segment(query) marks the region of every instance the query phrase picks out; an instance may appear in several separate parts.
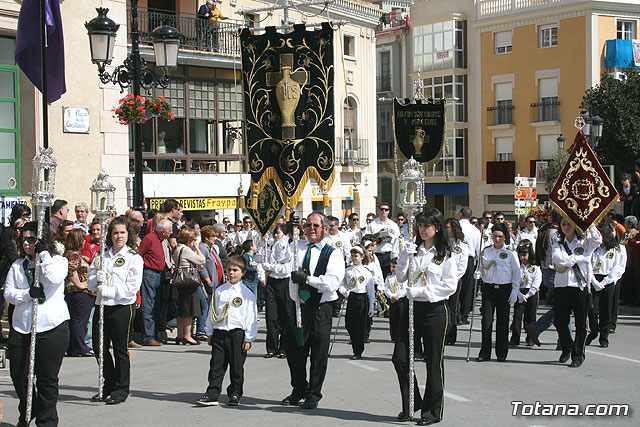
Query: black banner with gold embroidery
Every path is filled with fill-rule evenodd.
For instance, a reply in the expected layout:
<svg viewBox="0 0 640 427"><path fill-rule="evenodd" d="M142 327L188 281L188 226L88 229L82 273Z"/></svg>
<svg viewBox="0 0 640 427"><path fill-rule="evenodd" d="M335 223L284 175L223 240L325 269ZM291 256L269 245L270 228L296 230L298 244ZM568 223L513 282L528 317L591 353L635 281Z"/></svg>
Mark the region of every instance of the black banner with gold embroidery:
<svg viewBox="0 0 640 427"><path fill-rule="evenodd" d="M413 156L416 161L426 163L433 161L439 158L442 151L445 135L445 100L426 102L419 100L414 103L409 102L403 103L394 98L393 105L393 122L394 140L403 155L408 159Z"/></svg>
<svg viewBox="0 0 640 427"><path fill-rule="evenodd" d="M245 28L241 33L244 97L244 101L248 147L248 160L251 177L251 191L255 196L272 179L280 189L285 206L295 206L309 178L314 178L323 190L329 190L334 180L334 154L333 31L329 23L323 23L322 28L316 31L307 31L304 25L295 25L292 33L277 33L274 27L268 27L264 35L255 35Z"/></svg>
<svg viewBox="0 0 640 427"><path fill-rule="evenodd" d="M245 209L253 219L256 227L263 237L272 230L280 214L284 207L283 201L277 186L274 180L269 180L267 184L261 190L257 197L257 203L255 209L251 207L250 201L252 196L250 191L245 197Z"/></svg>
<svg viewBox="0 0 640 427"><path fill-rule="evenodd" d="M584 234L589 228L598 224L607 212L611 209L618 199L619 195L587 142L583 131L578 131L569 158L549 195L549 199L552 205L580 234Z"/></svg>

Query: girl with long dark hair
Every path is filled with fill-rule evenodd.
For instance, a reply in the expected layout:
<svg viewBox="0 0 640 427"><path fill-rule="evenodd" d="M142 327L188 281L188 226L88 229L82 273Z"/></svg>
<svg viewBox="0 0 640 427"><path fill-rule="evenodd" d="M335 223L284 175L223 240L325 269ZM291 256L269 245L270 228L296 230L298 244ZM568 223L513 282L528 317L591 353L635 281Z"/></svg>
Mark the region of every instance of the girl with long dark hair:
<svg viewBox="0 0 640 427"><path fill-rule="evenodd" d="M397 275L399 281L408 280L407 295L409 299L404 298L403 304L414 303L414 327L421 334L424 344L424 359L426 363L427 377L424 397L420 396L417 380L414 375L415 407L409 408L409 361L408 308L403 322L407 327L398 328L405 332L396 338L392 359L400 386L402 402L402 412L397 416L400 421L412 420L414 409L420 408L421 416L418 425L429 425L441 421L443 416L444 372L444 343L448 320L448 312L446 301L457 290L458 273L449 238L446 232L444 218L438 209L427 208L416 217L417 226L416 243L406 243L404 252L398 258ZM412 263L412 276L408 277L409 263Z"/></svg>
<svg viewBox="0 0 640 427"><path fill-rule="evenodd" d="M514 309L513 320L511 326L512 335L510 341L510 345L517 346L520 344L520 339L523 322L525 327L536 320L536 313L539 301L539 296L538 292L542 281L542 274L539 266L533 264L534 256L533 244L529 239L524 239L519 242L516 250L520 263L520 275L519 292L517 296L517 301L514 305ZM534 340L527 335L526 342L526 346L533 346Z"/></svg>
<svg viewBox="0 0 640 427"><path fill-rule="evenodd" d="M447 305L449 313L448 328L445 341L446 346L455 344L457 337L457 321L459 306L459 295L461 287L461 280L466 271L470 254L470 250L465 240L465 236L458 220L454 218L449 218L444 222L452 249L452 255L456 262L458 277L457 287L456 291L447 301Z"/></svg>

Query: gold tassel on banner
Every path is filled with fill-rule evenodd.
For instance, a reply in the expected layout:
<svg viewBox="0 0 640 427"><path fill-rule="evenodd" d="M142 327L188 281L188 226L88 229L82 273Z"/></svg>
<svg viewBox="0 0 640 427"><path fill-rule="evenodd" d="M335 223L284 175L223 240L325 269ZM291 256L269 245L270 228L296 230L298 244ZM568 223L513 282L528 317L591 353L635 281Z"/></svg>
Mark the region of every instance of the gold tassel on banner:
<svg viewBox="0 0 640 427"><path fill-rule="evenodd" d="M323 187L323 205L325 208L330 206L330 200L326 184Z"/></svg>
<svg viewBox="0 0 640 427"><path fill-rule="evenodd" d="M245 210L245 195L243 194L244 192L242 186L242 184L241 183L238 189L238 205L239 209Z"/></svg>
<svg viewBox="0 0 640 427"><path fill-rule="evenodd" d="M356 184L354 184L353 189L353 202L354 206L360 204L360 198L359 191Z"/></svg>
<svg viewBox="0 0 640 427"><path fill-rule="evenodd" d="M258 207L258 195L256 187L254 187L254 189L252 197L250 201L250 205L251 209L256 210Z"/></svg>

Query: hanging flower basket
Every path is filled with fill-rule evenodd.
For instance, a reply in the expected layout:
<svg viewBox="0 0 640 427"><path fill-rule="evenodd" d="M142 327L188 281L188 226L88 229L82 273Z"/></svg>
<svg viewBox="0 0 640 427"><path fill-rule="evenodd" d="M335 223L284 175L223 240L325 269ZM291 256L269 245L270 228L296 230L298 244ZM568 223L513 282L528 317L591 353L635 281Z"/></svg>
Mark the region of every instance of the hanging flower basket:
<svg viewBox="0 0 640 427"><path fill-rule="evenodd" d="M119 104L113 108L114 117L118 119L120 124L125 125L143 123L154 115L163 120L170 121L175 120L175 117L171 111L171 104L163 97L158 98L151 100L146 99L140 95L136 96L130 94L119 100Z"/></svg>

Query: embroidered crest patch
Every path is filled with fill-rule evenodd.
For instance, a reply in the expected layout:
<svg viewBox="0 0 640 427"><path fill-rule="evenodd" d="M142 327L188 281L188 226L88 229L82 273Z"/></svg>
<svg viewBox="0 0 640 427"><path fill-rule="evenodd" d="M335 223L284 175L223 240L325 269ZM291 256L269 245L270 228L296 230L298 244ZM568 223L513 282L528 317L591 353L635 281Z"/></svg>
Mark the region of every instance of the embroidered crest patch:
<svg viewBox="0 0 640 427"><path fill-rule="evenodd" d="M242 305L243 301L241 297L237 297L232 300L234 307L240 307Z"/></svg>
<svg viewBox="0 0 640 427"><path fill-rule="evenodd" d="M574 253L577 255L583 255L584 253L584 248L580 247L576 247L578 248L575 248Z"/></svg>
<svg viewBox="0 0 640 427"><path fill-rule="evenodd" d="M125 262L124 258L123 258L119 257L121 258L117 258L115 262L115 266L119 267L124 265L125 263Z"/></svg>
<svg viewBox="0 0 640 427"><path fill-rule="evenodd" d="M502 259L507 259L508 256L506 252L501 252L499 256Z"/></svg>

